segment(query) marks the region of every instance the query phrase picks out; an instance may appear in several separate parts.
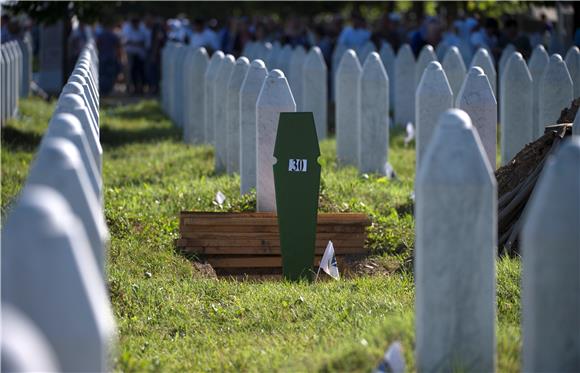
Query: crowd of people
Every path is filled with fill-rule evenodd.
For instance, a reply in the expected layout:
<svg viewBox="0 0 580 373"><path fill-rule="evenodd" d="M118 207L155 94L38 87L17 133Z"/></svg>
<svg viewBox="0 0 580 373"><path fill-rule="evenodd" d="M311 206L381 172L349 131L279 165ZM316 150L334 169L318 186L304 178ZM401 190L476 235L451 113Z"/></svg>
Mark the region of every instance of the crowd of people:
<svg viewBox="0 0 580 373"><path fill-rule="evenodd" d="M427 16L422 19L395 12L383 14L371 22L357 12L353 12L347 19L338 14L313 17L290 15L279 20L273 16L231 17L225 20L196 18L190 20L183 14L171 19L148 15L141 17L134 16L122 21L104 19L94 25L76 24L69 38L69 53L74 60L75 50L79 50L90 32L96 39L99 52L101 87L103 94L112 93L116 83L123 83L129 94L157 94L159 88L161 51L168 41L184 43L194 47L205 47L209 54L218 49L237 57L242 54L245 45L250 41L275 42L308 48L314 45L319 46L330 69L332 61L332 52L338 43L356 50L369 41L373 41L378 51L384 41L390 43L395 52L406 42L417 56L424 45L449 47L453 45L458 46L467 63L478 48L483 47L488 49L497 61L506 45L513 44L527 59L535 45L542 43L548 47L556 28L543 16L533 24L536 29L522 31L517 19L507 15L499 19L472 14L450 19L446 17ZM2 42L10 38L10 23L2 22ZM574 43L580 45L580 32L576 32Z"/></svg>

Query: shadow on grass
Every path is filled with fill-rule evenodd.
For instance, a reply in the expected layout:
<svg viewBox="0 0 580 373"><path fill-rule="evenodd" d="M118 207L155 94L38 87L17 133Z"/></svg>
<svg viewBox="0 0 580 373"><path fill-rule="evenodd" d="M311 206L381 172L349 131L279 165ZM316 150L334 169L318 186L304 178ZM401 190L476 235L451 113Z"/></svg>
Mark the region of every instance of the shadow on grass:
<svg viewBox="0 0 580 373"><path fill-rule="evenodd" d="M20 129L11 126L7 126L2 129L2 133L1 140L2 146L11 151L19 151L34 152L37 148L40 143L42 136L36 133L24 131Z"/></svg>
<svg viewBox="0 0 580 373"><path fill-rule="evenodd" d="M181 137L181 133L180 129L174 127L158 128L153 127L133 130L129 129L117 129L106 126L102 126L100 133L100 139L103 146L112 147L120 147L128 144L143 143L151 143L166 140L171 140L180 141Z"/></svg>

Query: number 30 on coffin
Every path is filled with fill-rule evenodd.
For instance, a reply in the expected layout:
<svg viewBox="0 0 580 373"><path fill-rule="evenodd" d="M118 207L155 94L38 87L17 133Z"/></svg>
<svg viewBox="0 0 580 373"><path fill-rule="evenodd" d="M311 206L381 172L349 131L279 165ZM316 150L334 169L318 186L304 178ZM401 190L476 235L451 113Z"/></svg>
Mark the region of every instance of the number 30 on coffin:
<svg viewBox="0 0 580 373"><path fill-rule="evenodd" d="M275 186L276 200L284 278L293 281L304 279L312 280L316 238L318 200L319 192L321 167L318 162L320 152L313 114L308 112L280 113L279 123L274 152L274 156L277 160L273 167Z"/></svg>

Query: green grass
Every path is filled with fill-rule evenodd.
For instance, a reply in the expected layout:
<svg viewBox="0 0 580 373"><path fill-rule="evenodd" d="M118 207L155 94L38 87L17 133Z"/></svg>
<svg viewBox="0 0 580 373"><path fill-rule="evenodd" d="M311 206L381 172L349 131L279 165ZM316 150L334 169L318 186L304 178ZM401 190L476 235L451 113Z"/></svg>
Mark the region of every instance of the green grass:
<svg viewBox="0 0 580 373"><path fill-rule="evenodd" d="M413 310L414 290L410 261L414 244L414 225L410 195L413 189L414 149L403 147L402 134L397 132L391 138L389 159L399 177L398 181L362 176L353 168L337 168L333 140L323 141L321 147L322 181L320 211L361 211L369 214L373 221L367 244L378 261L391 269L389 275L379 275L316 283L241 282L203 278L185 257L176 252L172 241L178 237L178 213L182 210L223 210L212 201L218 189L227 195L224 211L254 210L255 195L239 196L239 176L213 175L213 152L208 146L190 147L181 143L179 131L172 126L154 101L144 101L135 105L104 108L101 112L106 214L111 237L108 265L108 283L120 333L114 368L119 371L289 371L368 371L377 364L389 343L397 339L402 340L409 368L414 371L413 347L414 343ZM22 118L9 122L2 130L2 215L9 213L10 204L21 188L54 106L35 99L21 101ZM520 261L512 259L500 259L497 266L498 352L498 371L519 372L520 327Z"/></svg>

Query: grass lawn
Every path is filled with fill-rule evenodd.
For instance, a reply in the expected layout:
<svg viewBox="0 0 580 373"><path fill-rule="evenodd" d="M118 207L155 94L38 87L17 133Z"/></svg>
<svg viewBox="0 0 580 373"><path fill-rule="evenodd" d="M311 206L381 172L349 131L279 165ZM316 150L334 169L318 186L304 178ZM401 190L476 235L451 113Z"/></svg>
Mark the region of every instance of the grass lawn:
<svg viewBox="0 0 580 373"><path fill-rule="evenodd" d="M180 210L221 210L212 200L219 189L227 196L223 211L242 211L255 209L255 195L239 197L239 176L213 175L213 151L207 146L190 147L181 143L180 134L163 114L156 101L143 101L133 105L101 108L101 139L104 151L104 173L106 216L111 236L108 258L108 283L119 330L119 340L114 368L118 371L234 371L368 371L376 366L387 346L395 339L402 340L409 369L414 371L414 289L411 259L414 242L414 225L410 195L413 188L414 150L403 146L403 133L391 134L389 160L398 174L399 182L383 178L360 176L354 168L337 168L334 139L321 143L322 184L320 211L359 211L368 213L373 221L367 244L378 262L388 268L390 274L358 277L317 283L241 282L203 278L185 257L175 251L173 240L178 237L178 214ZM10 204L21 188L55 104L34 99L21 101L22 118L9 122L2 130L2 218L9 212ZM520 261L502 258L497 265L497 330L498 372L520 371Z"/></svg>

